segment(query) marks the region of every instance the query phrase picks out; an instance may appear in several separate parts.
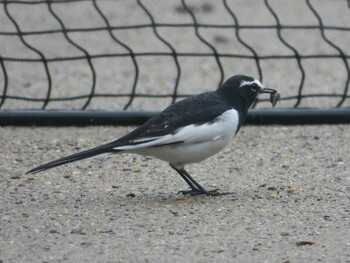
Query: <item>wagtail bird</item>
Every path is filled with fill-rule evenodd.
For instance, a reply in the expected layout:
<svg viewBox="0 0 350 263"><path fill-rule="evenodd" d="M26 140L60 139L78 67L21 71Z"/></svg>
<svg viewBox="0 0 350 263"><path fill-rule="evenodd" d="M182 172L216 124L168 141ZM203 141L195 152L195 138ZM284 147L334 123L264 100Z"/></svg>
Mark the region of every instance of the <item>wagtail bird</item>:
<svg viewBox="0 0 350 263"><path fill-rule="evenodd" d="M269 93L271 102L274 107L280 96L277 91L263 86L260 81L248 76L238 75L230 78L220 87L216 91L203 93L184 99L173 104L128 134L112 142L41 165L27 172L33 174L61 165L88 158L106 154L129 153L155 157L169 163L172 168L184 179L192 190L180 192L184 194L195 195L203 194L208 195L218 195L217 190L208 191L197 182L193 178L184 168L186 164L200 162L224 149L231 141L238 132L247 115L248 110L255 101L260 93Z"/></svg>

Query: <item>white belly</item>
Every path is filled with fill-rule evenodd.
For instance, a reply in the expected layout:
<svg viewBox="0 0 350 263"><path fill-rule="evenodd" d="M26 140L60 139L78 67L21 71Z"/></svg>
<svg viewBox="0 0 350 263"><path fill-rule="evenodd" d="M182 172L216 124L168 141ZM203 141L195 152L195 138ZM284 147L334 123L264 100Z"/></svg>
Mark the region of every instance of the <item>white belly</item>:
<svg viewBox="0 0 350 263"><path fill-rule="evenodd" d="M155 145L150 147L143 147L131 149L124 149L130 152L145 155L153 156L157 158L178 166L184 165L190 163L199 162L217 153L226 147L235 136L239 121L237 110L231 109L221 115L216 122L199 125L190 125L183 128L174 135L166 135L175 137L173 141L182 141L182 143L159 146Z"/></svg>
<svg viewBox="0 0 350 263"><path fill-rule="evenodd" d="M223 149L227 146L230 140L218 140L214 141L201 142L194 144L188 144L172 145L159 147L155 149L150 150L149 148L140 151L136 151L135 153L152 156L175 165L184 165L190 163L200 162L209 157L217 153Z"/></svg>

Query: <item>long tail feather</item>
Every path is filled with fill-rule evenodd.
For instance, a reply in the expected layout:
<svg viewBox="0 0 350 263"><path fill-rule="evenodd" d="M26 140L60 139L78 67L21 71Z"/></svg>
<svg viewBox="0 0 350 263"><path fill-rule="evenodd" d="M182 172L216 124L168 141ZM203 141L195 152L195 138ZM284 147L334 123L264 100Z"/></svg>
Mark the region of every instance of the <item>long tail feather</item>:
<svg viewBox="0 0 350 263"><path fill-rule="evenodd" d="M111 144L107 144L98 147L81 152L65 157L50 162L39 166L26 172L26 174L33 174L49 169L65 164L76 161L101 155L108 153L119 152L115 150L114 150L112 145Z"/></svg>

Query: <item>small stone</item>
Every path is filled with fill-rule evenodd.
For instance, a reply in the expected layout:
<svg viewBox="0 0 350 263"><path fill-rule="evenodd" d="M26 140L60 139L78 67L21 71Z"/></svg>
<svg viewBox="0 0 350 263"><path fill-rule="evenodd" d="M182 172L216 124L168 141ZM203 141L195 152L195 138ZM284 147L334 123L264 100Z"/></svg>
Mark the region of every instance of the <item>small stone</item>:
<svg viewBox="0 0 350 263"><path fill-rule="evenodd" d="M254 195L254 198L259 199L263 199L263 196L257 193Z"/></svg>
<svg viewBox="0 0 350 263"><path fill-rule="evenodd" d="M134 193L130 193L125 196L129 197L133 198L137 196L134 194Z"/></svg>
<svg viewBox="0 0 350 263"><path fill-rule="evenodd" d="M315 241L305 240L301 241L296 242L297 246L312 245L316 242Z"/></svg>
<svg viewBox="0 0 350 263"><path fill-rule="evenodd" d="M331 217L328 215L324 215L323 219L324 217L324 220L329 221L331 221Z"/></svg>
<svg viewBox="0 0 350 263"><path fill-rule="evenodd" d="M175 216L179 215L178 214L178 212L170 210L171 213Z"/></svg>
<svg viewBox="0 0 350 263"><path fill-rule="evenodd" d="M96 229L96 233L102 233L100 234L105 233L113 233L113 230L111 229Z"/></svg>
<svg viewBox="0 0 350 263"><path fill-rule="evenodd" d="M274 193L273 193L269 196L273 199L277 199L278 197L278 195Z"/></svg>
<svg viewBox="0 0 350 263"><path fill-rule="evenodd" d="M80 245L83 246L90 246L94 244L92 242L84 241L85 242L81 242Z"/></svg>
<svg viewBox="0 0 350 263"><path fill-rule="evenodd" d="M295 190L290 188L288 190L287 188L287 193L290 194L294 193Z"/></svg>
<svg viewBox="0 0 350 263"><path fill-rule="evenodd" d="M79 227L80 228L73 229L71 232L71 234L76 234L83 235L87 234L83 231L83 228Z"/></svg>

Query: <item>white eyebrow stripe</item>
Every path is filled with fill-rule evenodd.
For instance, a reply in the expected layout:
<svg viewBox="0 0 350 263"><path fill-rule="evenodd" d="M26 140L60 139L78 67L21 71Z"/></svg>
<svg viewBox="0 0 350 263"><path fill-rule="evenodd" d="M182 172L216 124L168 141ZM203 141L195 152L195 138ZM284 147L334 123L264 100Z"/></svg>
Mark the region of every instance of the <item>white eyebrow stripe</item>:
<svg viewBox="0 0 350 263"><path fill-rule="evenodd" d="M250 81L242 81L240 85L240 88L246 85L250 85L254 83L258 85L261 89L264 89L265 88L261 83L260 81L255 79L256 80Z"/></svg>

